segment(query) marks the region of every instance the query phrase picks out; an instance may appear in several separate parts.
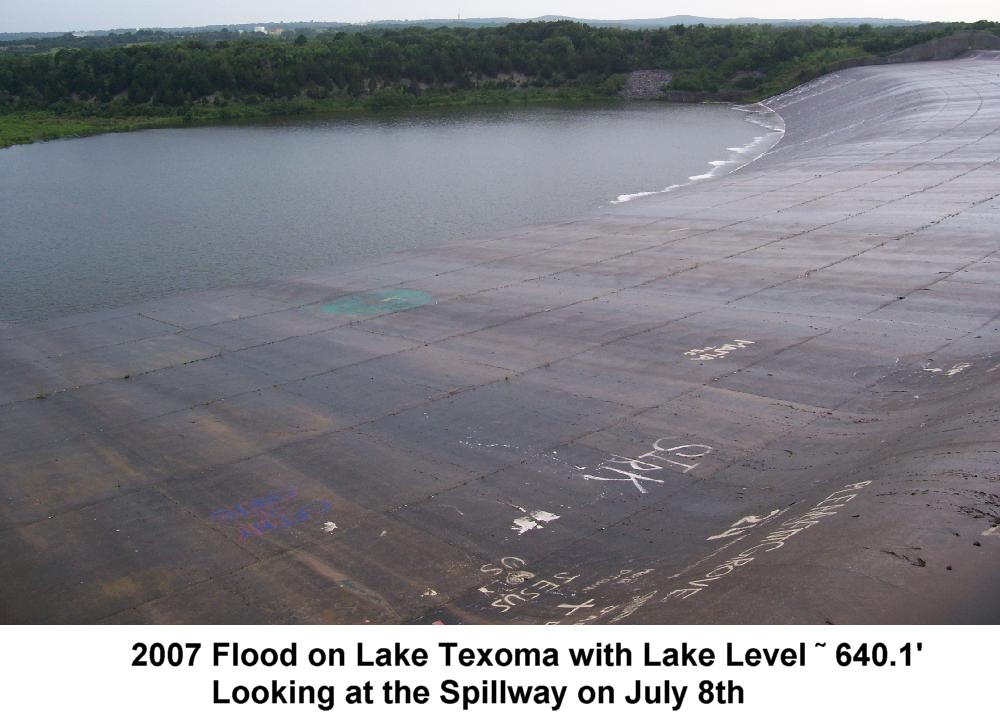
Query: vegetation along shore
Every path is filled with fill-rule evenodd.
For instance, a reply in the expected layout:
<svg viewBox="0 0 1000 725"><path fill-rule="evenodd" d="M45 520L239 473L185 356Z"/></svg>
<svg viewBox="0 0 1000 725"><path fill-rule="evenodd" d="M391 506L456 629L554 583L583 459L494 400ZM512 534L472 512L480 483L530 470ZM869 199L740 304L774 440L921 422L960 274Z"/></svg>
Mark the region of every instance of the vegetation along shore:
<svg viewBox="0 0 1000 725"><path fill-rule="evenodd" d="M619 98L630 73L650 68L670 73L661 97L671 100L714 100L757 101L844 66L901 59L915 46L930 48L925 57L957 54L967 47L1000 46L1000 22L942 23L904 26L842 26L698 25L636 30L559 21L519 23L495 27L421 27L314 30L275 36L218 30L180 39L149 40L149 34L118 34L96 47L63 47L58 39L12 41L0 47L0 147L95 133L302 115L351 115L421 107L587 101Z"/></svg>

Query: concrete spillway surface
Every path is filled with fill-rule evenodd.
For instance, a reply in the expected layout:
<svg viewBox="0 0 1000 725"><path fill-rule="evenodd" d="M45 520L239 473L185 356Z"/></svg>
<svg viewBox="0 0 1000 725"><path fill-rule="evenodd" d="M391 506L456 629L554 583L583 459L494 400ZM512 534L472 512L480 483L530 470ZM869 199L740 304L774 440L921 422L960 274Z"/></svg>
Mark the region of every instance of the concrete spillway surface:
<svg viewBox="0 0 1000 725"><path fill-rule="evenodd" d="M0 329L0 620L7 622L713 622L1000 622L1000 319L1000 61L980 59L856 69L827 76L772 101L788 130L774 150L737 173L618 206L584 220L536 226L454 246L403 254L363 266L155 301L133 307Z"/></svg>

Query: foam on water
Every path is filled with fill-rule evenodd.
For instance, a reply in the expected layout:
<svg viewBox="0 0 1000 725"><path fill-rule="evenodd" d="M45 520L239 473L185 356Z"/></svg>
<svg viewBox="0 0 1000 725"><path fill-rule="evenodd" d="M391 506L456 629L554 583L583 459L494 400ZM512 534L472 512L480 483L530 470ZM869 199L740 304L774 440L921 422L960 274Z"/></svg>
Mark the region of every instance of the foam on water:
<svg viewBox="0 0 1000 725"><path fill-rule="evenodd" d="M710 179L737 170L758 159L771 150L781 138L785 129L784 122L780 115L763 103L748 105L736 105L733 109L746 113L746 120L766 129L766 133L757 136L749 143L744 146L726 148L730 153L729 158L709 161L710 171L688 177L688 182L684 184L673 184L663 189L654 191L645 191L619 195L610 203L618 204L647 196L665 193L689 184Z"/></svg>
<svg viewBox="0 0 1000 725"><path fill-rule="evenodd" d="M663 189L654 191L635 192L637 193L619 195L616 199L611 201L612 204L616 204L626 202L638 198L655 195L671 191L684 185L685 184L673 184Z"/></svg>

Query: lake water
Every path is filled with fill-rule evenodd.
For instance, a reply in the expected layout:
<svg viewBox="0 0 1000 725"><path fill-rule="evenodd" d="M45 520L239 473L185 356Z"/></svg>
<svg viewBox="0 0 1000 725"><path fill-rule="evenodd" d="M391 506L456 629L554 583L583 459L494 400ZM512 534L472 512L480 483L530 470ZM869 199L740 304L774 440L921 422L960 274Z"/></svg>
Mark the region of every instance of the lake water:
<svg viewBox="0 0 1000 725"><path fill-rule="evenodd" d="M29 320L122 305L189 289L216 287L372 258L396 250L439 244L523 224L581 216L628 195L659 190L750 160L764 131L745 113L722 106L669 106L656 103L609 107L466 110L351 120L298 121L264 125L158 130L75 139L0 150L0 320Z"/></svg>

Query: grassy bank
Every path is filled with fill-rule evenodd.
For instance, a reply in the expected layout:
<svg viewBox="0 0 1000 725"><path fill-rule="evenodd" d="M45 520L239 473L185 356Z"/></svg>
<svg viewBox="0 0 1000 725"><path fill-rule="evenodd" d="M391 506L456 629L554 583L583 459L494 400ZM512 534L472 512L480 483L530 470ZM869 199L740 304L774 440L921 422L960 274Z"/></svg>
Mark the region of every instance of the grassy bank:
<svg viewBox="0 0 1000 725"><path fill-rule="evenodd" d="M613 101L619 84L617 80L612 84L595 88L542 88L473 90L433 93L418 97L396 92L379 93L359 99L296 99L292 101L269 101L257 103L230 102L223 105L195 104L180 108L143 109L141 114L134 113L134 109L123 108L119 113L94 115L72 110L61 113L43 110L0 114L0 148L43 141L152 128L165 128L259 121L280 118L327 118L375 116L412 109L461 107L492 107L603 102Z"/></svg>
<svg viewBox="0 0 1000 725"><path fill-rule="evenodd" d="M46 111L0 114L0 148L16 145L72 137L79 137L111 132L180 125L184 121L176 116L151 117L99 118L78 117L61 115Z"/></svg>

